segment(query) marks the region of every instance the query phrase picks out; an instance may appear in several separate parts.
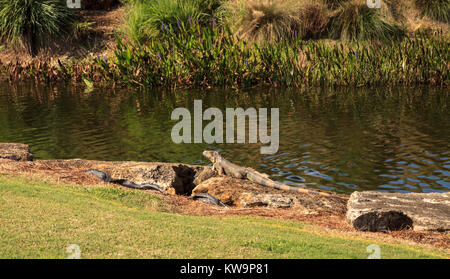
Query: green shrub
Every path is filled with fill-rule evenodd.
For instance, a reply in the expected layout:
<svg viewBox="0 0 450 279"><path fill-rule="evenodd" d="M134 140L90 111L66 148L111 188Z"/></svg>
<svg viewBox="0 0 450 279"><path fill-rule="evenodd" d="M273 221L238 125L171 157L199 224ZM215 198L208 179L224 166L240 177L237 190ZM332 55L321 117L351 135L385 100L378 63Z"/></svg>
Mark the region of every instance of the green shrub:
<svg viewBox="0 0 450 279"><path fill-rule="evenodd" d="M450 17L450 0L416 0L416 5L421 11L422 16L424 15L428 16L433 19L448 23L449 23Z"/></svg>
<svg viewBox="0 0 450 279"><path fill-rule="evenodd" d="M210 24L215 11L220 5L220 0L151 0L135 0L129 2L128 9L125 21L125 31L128 36L135 41L140 42L144 42L165 32L170 25L176 31L182 23L185 25L197 21L203 24Z"/></svg>
<svg viewBox="0 0 450 279"><path fill-rule="evenodd" d="M340 8L335 11L330 20L329 33L332 38L347 40L371 40L376 39L384 41L400 38L405 35L405 31L399 26L397 24L388 22L385 17L380 13L386 9L376 9L370 8L366 5L366 1L357 0L353 0L348 2L343 3Z"/></svg>
<svg viewBox="0 0 450 279"><path fill-rule="evenodd" d="M2 39L8 41L14 45L19 45L26 48L31 55L36 55L39 48L45 45L48 40L57 36L60 36L70 29L75 19L74 11L66 7L66 1L54 0L13 0L15 1L2 0L0 3L0 35Z"/></svg>
<svg viewBox="0 0 450 279"><path fill-rule="evenodd" d="M153 28L149 28L144 24L150 14L149 9L149 4L140 1L130 2L127 7L126 14L125 18L124 31L130 39L136 42L144 41L150 38L155 36L157 33Z"/></svg>
<svg viewBox="0 0 450 279"><path fill-rule="evenodd" d="M200 1L190 0L154 0L152 4L149 7L149 12L148 17L145 22L145 25L156 30L161 30L162 24L163 23L166 25L171 25L176 28L180 22L187 23L190 21L199 19L205 15L202 10L200 6Z"/></svg>

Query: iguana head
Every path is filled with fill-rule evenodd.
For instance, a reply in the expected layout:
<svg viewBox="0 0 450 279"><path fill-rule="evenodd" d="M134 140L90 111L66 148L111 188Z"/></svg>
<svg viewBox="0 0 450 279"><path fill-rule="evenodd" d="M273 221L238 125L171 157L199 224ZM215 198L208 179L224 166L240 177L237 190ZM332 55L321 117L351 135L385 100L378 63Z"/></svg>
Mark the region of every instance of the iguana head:
<svg viewBox="0 0 450 279"><path fill-rule="evenodd" d="M210 151L206 150L203 152L203 156L204 156L210 160L211 162L215 163L218 158L220 157L219 153L215 151Z"/></svg>

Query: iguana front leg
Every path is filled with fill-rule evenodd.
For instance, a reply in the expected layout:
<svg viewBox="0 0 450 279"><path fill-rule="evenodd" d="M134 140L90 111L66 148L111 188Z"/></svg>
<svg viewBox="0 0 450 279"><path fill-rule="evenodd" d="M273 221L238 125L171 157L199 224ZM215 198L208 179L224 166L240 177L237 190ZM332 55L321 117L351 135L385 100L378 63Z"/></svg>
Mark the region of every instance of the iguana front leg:
<svg viewBox="0 0 450 279"><path fill-rule="evenodd" d="M224 168L219 164L221 163L216 162L214 163L213 164L213 169L217 171L219 175L225 175L225 173Z"/></svg>

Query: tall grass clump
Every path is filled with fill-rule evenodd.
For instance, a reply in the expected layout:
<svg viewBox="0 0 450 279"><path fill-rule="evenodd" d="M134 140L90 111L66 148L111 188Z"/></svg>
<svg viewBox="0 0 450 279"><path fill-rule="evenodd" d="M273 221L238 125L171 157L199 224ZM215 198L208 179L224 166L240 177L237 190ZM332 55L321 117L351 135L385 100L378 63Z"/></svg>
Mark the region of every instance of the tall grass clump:
<svg viewBox="0 0 450 279"><path fill-rule="evenodd" d="M374 9L368 7L365 0L351 0L344 3L335 11L330 20L329 33L332 38L351 41L362 40L371 40L375 39L383 41L387 41L400 38L406 34L403 28L394 23L387 20L388 16L387 13L383 15L381 11L386 11L386 9Z"/></svg>
<svg viewBox="0 0 450 279"><path fill-rule="evenodd" d="M410 11L413 7L414 9L414 3L410 0L384 0L383 3L389 9L391 15L394 20L399 22L403 22L406 20L406 16L409 10Z"/></svg>
<svg viewBox="0 0 450 279"><path fill-rule="evenodd" d="M142 1L131 1L127 6L126 11L125 22L123 27L124 31L128 38L136 42L146 41L150 38L154 37L158 34L158 30L156 30L150 27L150 29L145 23L150 15L149 4Z"/></svg>
<svg viewBox="0 0 450 279"><path fill-rule="evenodd" d="M48 41L64 34L70 29L75 20L75 14L71 9L67 8L65 1L55 0L2 0L0 3L0 37L14 45L24 47L32 55L36 55L39 48L44 46Z"/></svg>
<svg viewBox="0 0 450 279"><path fill-rule="evenodd" d="M325 28L328 21L326 6L320 1L298 0L251 0L249 1L241 0L239 1L225 3L222 8L222 17L227 18L224 23L229 25L244 39L249 42L268 43L284 40L294 39L300 37L305 39L312 38L317 38Z"/></svg>
<svg viewBox="0 0 450 279"><path fill-rule="evenodd" d="M417 7L421 10L422 17L424 15L428 16L433 19L448 23L450 22L450 0L416 0L415 2Z"/></svg>
<svg viewBox="0 0 450 279"><path fill-rule="evenodd" d="M298 3L286 0L254 0L244 1L230 2L228 6L231 21L230 22L234 29L238 29L239 36L248 41L261 43L270 42L294 38L295 34L299 32L301 24L301 19L298 12Z"/></svg>
<svg viewBox="0 0 450 279"><path fill-rule="evenodd" d="M320 37L324 32L326 28L329 21L329 18L327 6L321 1L313 1L305 0L300 2L299 9L299 13L301 18L300 33L302 39L316 39Z"/></svg>
<svg viewBox="0 0 450 279"><path fill-rule="evenodd" d="M133 0L128 3L127 14L125 20L125 32L130 38L137 42L145 42L162 34L171 28L175 33L181 26L181 24L185 25L194 21L199 22L205 25L211 23L214 12L219 6L219 0Z"/></svg>
<svg viewBox="0 0 450 279"><path fill-rule="evenodd" d="M324 0L324 1L329 8L334 10L335 9L339 8L343 3L349 1L347 0Z"/></svg>

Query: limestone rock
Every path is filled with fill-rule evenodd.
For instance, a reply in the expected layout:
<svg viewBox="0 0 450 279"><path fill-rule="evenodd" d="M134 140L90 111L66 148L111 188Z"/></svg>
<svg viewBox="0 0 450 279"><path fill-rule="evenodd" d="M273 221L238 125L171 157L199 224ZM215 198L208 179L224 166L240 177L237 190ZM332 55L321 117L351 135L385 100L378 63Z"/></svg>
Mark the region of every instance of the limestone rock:
<svg viewBox="0 0 450 279"><path fill-rule="evenodd" d="M450 193L385 193L364 191L364 192L353 192L347 204L346 220L358 230L367 231L399 230L409 228L419 231L450 231Z"/></svg>
<svg viewBox="0 0 450 279"><path fill-rule="evenodd" d="M189 194L195 186L194 181L197 173L201 173L204 167L200 166L193 166L181 164L161 163L117 162L113 164L109 162L100 162L98 163L94 163L89 167L107 172L115 179L126 179L134 182L138 184L150 183L155 184L166 190L173 188L176 195L177 194Z"/></svg>
<svg viewBox="0 0 450 279"><path fill-rule="evenodd" d="M18 161L31 161L33 160L33 156L30 152L29 146L24 144L18 143L0 143L0 159L6 159Z"/></svg>
<svg viewBox="0 0 450 279"><path fill-rule="evenodd" d="M327 197L274 189L260 185L248 180L238 179L227 176L215 176L197 185L192 192L195 193L208 193L214 196L226 204L241 207L262 207L285 208L293 208L303 214L309 214L321 212L336 212L341 214L345 213L347 198L343 196L340 200L333 197Z"/></svg>
<svg viewBox="0 0 450 279"><path fill-rule="evenodd" d="M207 166L203 168L200 171L196 172L195 178L193 182L195 185L199 185L200 184L204 181L208 180L208 179L218 175L217 172L211 167Z"/></svg>
<svg viewBox="0 0 450 279"><path fill-rule="evenodd" d="M150 162L126 162L100 161L77 159L71 159L69 160L50 160L36 161L32 164L34 168L57 169L57 170L64 169L80 170L84 171L90 169L96 169L108 173L114 179L126 179L138 184L150 183L155 184L165 190L169 190L175 194L190 194L192 190L196 185L193 183L197 176L202 173L204 169L210 167L192 165L168 163ZM7 166L3 166L5 169Z"/></svg>

